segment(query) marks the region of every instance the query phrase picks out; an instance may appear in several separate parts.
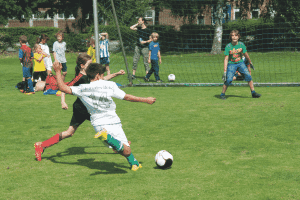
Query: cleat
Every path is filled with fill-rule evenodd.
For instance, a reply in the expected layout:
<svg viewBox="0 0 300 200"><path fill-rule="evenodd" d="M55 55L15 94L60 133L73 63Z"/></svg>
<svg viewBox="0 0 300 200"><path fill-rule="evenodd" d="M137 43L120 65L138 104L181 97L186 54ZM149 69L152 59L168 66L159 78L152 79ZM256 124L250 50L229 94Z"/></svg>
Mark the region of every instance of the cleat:
<svg viewBox="0 0 300 200"><path fill-rule="evenodd" d="M44 151L44 150L41 145L43 143L40 142L38 142L34 144L35 150L35 156L37 160L37 161L41 161L41 155Z"/></svg>
<svg viewBox="0 0 300 200"><path fill-rule="evenodd" d="M22 89L18 90L22 93L24 93L24 90Z"/></svg>
<svg viewBox="0 0 300 200"><path fill-rule="evenodd" d="M146 75L143 79L145 80L143 81L149 82L149 78L146 78Z"/></svg>
<svg viewBox="0 0 300 200"><path fill-rule="evenodd" d="M155 81L158 83L162 83L164 81L160 80Z"/></svg>
<svg viewBox="0 0 300 200"><path fill-rule="evenodd" d="M103 130L99 132L96 134L95 134L94 138L98 138L102 140L107 140L107 131L108 130L104 129Z"/></svg>
<svg viewBox="0 0 300 200"><path fill-rule="evenodd" d="M220 95L220 99L225 100L226 100L226 99L225 95Z"/></svg>
<svg viewBox="0 0 300 200"><path fill-rule="evenodd" d="M136 171L141 168L142 168L142 165L140 163L139 166L135 165L133 165L131 169L132 171Z"/></svg>
<svg viewBox="0 0 300 200"><path fill-rule="evenodd" d="M255 93L252 94L252 98L260 98L261 96L261 94L259 94L255 92Z"/></svg>

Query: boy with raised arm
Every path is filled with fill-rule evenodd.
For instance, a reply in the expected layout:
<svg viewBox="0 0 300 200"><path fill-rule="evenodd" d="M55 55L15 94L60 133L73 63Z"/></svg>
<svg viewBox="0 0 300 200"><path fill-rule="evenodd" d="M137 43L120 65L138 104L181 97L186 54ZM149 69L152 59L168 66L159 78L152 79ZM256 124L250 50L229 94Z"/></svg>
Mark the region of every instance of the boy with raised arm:
<svg viewBox="0 0 300 200"><path fill-rule="evenodd" d="M86 70L86 73L91 82L88 84L84 84L77 86L69 87L64 84L60 73L61 69L61 65L59 63L55 63L54 67L57 77L58 86L60 90L68 94L77 95L86 107L91 116L90 120L96 132L95 138L99 138L112 147L127 159L131 167L131 170L135 171L142 167L132 154L127 138L122 128L121 120L116 113L116 105L111 97L134 102L142 102L152 104L157 100L152 97L143 98L127 94L119 88L114 82L103 80L103 75L106 69L103 65L96 63L91 63Z"/></svg>

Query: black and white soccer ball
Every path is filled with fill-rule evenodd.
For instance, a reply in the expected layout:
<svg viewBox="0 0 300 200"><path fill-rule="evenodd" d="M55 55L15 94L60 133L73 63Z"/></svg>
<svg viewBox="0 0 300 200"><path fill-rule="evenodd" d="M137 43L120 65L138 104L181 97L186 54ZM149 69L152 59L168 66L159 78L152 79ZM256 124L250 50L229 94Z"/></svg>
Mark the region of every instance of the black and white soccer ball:
<svg viewBox="0 0 300 200"><path fill-rule="evenodd" d="M162 169L170 168L173 163L173 157L171 153L165 150L162 150L158 152L155 157L155 162L158 167Z"/></svg>
<svg viewBox="0 0 300 200"><path fill-rule="evenodd" d="M169 76L168 74L168 80L171 81L175 81L175 75L174 74L170 74Z"/></svg>

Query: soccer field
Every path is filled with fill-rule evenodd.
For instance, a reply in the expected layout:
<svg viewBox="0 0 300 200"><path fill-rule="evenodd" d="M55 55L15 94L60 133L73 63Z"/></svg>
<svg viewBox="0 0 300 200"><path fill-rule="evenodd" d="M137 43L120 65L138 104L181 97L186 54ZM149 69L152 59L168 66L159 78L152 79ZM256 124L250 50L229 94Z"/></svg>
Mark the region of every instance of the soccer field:
<svg viewBox="0 0 300 200"><path fill-rule="evenodd" d="M97 139L93 139L95 132L89 122L84 122L73 136L45 150L40 163L35 160L33 143L47 139L54 135L67 129L72 115L72 105L76 97L68 95L66 99L69 109L61 110L60 97L53 95L43 95L42 91L30 96L21 93L14 87L22 78L21 68L17 57L0 59L2 69L0 103L0 135L0 199L208 199L237 199L300 199L300 171L299 102L299 87L256 87L255 90L263 96L258 99L251 98L249 87L228 87L227 100L223 101L218 98L221 92L222 87L127 87L122 89L127 93L138 96L152 96L157 98L156 103L152 105L115 100L118 114L122 121L124 131L131 142L132 153L144 167L135 172L131 171L126 159L107 148ZM154 161L155 154L162 149L170 151L174 157L172 168L165 170L158 169ZM75 55L68 55L68 81L74 77ZM122 66L115 67L111 65L112 72L119 70ZM127 78L119 77L116 82L125 82Z"/></svg>

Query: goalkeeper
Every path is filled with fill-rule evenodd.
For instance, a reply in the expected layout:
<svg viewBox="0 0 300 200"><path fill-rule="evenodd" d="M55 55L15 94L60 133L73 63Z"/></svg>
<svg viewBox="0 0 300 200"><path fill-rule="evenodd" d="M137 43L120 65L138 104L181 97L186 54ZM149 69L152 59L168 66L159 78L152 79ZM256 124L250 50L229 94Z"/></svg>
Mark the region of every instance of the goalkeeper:
<svg viewBox="0 0 300 200"><path fill-rule="evenodd" d="M253 83L252 78L249 71L242 58L244 54L244 56L249 62L251 67L252 66L253 66L250 58L247 52L246 47L243 43L238 41L240 37L239 31L237 30L232 30L230 34L231 43L228 44L225 48L225 53L224 51L225 56L224 63L224 73L222 78L224 82L223 88L221 93L220 98L224 100L226 99L225 94L226 91L228 87L232 82L235 74L237 70L245 79L245 81L247 81L250 88L251 92L253 98L258 98L262 95L255 92Z"/></svg>

